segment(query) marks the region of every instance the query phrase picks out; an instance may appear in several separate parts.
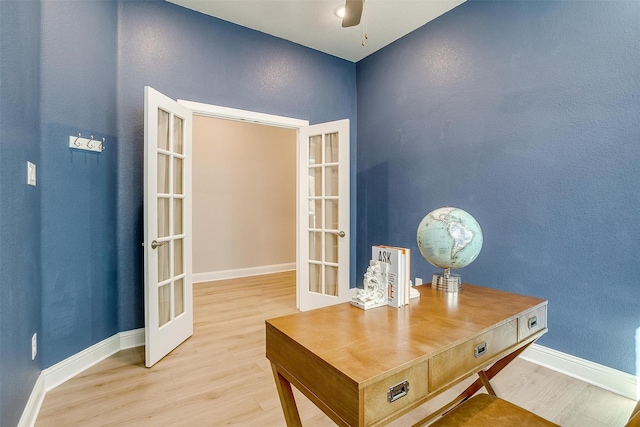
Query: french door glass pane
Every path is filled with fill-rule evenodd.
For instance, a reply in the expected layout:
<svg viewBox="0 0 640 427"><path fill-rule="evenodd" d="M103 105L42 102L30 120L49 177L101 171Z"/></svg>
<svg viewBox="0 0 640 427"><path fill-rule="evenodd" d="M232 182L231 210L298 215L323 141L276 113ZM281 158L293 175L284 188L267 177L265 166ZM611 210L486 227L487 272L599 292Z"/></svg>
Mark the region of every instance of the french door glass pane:
<svg viewBox="0 0 640 427"><path fill-rule="evenodd" d="M171 288L169 284L159 287L158 292L158 297L159 327L162 326L171 320Z"/></svg>
<svg viewBox="0 0 640 427"><path fill-rule="evenodd" d="M173 150L176 153L183 154L183 119L178 117L174 116L174 128L173 137L174 137L173 141L174 145Z"/></svg>
<svg viewBox="0 0 640 427"><path fill-rule="evenodd" d="M325 163L335 163L339 161L338 154L338 133L325 134Z"/></svg>
<svg viewBox="0 0 640 427"><path fill-rule="evenodd" d="M170 200L165 198L158 198L158 207L157 205L158 212L157 216L158 234L158 238L167 237L169 234L169 204Z"/></svg>
<svg viewBox="0 0 640 427"><path fill-rule="evenodd" d="M309 259L316 261L322 261L322 232L309 232Z"/></svg>
<svg viewBox="0 0 640 427"><path fill-rule="evenodd" d="M169 151L169 127L170 113L166 112L161 109L158 109L158 148Z"/></svg>
<svg viewBox="0 0 640 427"><path fill-rule="evenodd" d="M175 318L184 312L184 279L181 278L175 281L174 288L174 292L175 308L174 306Z"/></svg>
<svg viewBox="0 0 640 427"><path fill-rule="evenodd" d="M311 197L318 196L322 196L322 168L320 167L309 168L309 196Z"/></svg>
<svg viewBox="0 0 640 427"><path fill-rule="evenodd" d="M325 195L328 196L338 196L338 166L325 167L326 172Z"/></svg>
<svg viewBox="0 0 640 427"><path fill-rule="evenodd" d="M338 268L333 266L325 266L325 294L327 295L338 296Z"/></svg>
<svg viewBox="0 0 640 427"><path fill-rule="evenodd" d="M158 282L162 282L170 278L170 273L169 269L170 265L170 252L169 250L170 246L169 242L168 242L158 247L157 246L158 256Z"/></svg>
<svg viewBox="0 0 640 427"><path fill-rule="evenodd" d="M319 135L309 137L309 165L318 164L322 164L322 137L323 136Z"/></svg>
<svg viewBox="0 0 640 427"><path fill-rule="evenodd" d="M174 167L174 194L183 195L183 160L180 158L175 158Z"/></svg>
<svg viewBox="0 0 640 427"><path fill-rule="evenodd" d="M331 233L326 233L325 236L326 240L325 249L325 262L338 263L338 235Z"/></svg>
<svg viewBox="0 0 640 427"><path fill-rule="evenodd" d="M174 227L173 234L183 234L183 199L174 199L174 217L173 215Z"/></svg>
<svg viewBox="0 0 640 427"><path fill-rule="evenodd" d="M338 200L325 200L325 207L326 210L325 215L325 228L336 230L338 229Z"/></svg>
<svg viewBox="0 0 640 427"><path fill-rule="evenodd" d="M184 266L183 257L183 239L174 239L174 271L172 275L177 276L184 273L183 264Z"/></svg>
<svg viewBox="0 0 640 427"><path fill-rule="evenodd" d="M310 208L309 217L309 228L322 228L322 202L321 198L316 200L310 200L309 203Z"/></svg>
<svg viewBox="0 0 640 427"><path fill-rule="evenodd" d="M169 183L169 156L158 153L157 173L158 177L157 182L157 190L159 194L168 194L170 190Z"/></svg>
<svg viewBox="0 0 640 427"><path fill-rule="evenodd" d="M322 272L321 270L322 266L317 264L309 264L309 292L322 293L322 279L321 281Z"/></svg>

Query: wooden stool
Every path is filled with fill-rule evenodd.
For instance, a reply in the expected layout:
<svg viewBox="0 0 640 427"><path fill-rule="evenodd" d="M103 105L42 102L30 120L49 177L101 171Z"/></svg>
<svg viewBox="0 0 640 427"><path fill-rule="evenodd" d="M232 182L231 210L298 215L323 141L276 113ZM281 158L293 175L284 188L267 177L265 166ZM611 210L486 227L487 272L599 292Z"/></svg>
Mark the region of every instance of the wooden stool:
<svg viewBox="0 0 640 427"><path fill-rule="evenodd" d="M436 427L462 427L466 426L481 427L502 427L525 426L538 427L559 426L532 413L525 409L497 397L486 394L479 394L467 400L429 426ZM633 412L626 427L640 427L640 401Z"/></svg>
<svg viewBox="0 0 640 427"><path fill-rule="evenodd" d="M626 427L640 427L640 401L639 401L636 406L634 410L633 410L630 418L627 424L626 423Z"/></svg>

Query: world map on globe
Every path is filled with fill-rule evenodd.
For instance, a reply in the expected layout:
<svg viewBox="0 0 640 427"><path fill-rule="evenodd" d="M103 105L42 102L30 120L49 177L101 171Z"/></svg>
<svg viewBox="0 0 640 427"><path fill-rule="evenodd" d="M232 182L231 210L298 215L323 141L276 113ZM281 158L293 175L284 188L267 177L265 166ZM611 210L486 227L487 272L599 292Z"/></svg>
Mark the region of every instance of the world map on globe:
<svg viewBox="0 0 640 427"><path fill-rule="evenodd" d="M457 269L467 266L475 260L482 249L483 235L480 226L473 216L461 209L453 207L444 207L432 211L425 216L420 223L417 230L417 245L423 257L434 266L445 269Z"/></svg>

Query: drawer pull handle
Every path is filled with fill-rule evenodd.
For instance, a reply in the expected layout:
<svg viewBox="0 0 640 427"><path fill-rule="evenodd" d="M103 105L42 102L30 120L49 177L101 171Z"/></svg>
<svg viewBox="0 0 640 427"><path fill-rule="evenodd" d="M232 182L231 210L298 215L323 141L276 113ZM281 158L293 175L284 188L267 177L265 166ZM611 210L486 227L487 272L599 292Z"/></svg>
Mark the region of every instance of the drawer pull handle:
<svg viewBox="0 0 640 427"><path fill-rule="evenodd" d="M535 328L538 324L538 321L537 316L531 317L533 318L528 319L528 328L531 329Z"/></svg>
<svg viewBox="0 0 640 427"><path fill-rule="evenodd" d="M477 345L474 350L474 357L477 358L483 355L487 352L487 343L485 342L482 343Z"/></svg>
<svg viewBox="0 0 640 427"><path fill-rule="evenodd" d="M389 403L399 399L407 394L409 390L409 382L406 380L389 388L387 395L387 399Z"/></svg>

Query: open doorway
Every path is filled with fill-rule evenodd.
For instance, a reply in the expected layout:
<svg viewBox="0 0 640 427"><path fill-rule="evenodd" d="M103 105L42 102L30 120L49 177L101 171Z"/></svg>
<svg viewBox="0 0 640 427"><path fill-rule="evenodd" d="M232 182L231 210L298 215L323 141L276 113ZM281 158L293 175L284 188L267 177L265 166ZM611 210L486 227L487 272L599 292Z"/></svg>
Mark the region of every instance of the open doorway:
<svg viewBox="0 0 640 427"><path fill-rule="evenodd" d="M297 161L296 196L296 306L303 311L347 301L349 297L350 225L350 125L348 119L310 125L307 120L303 120L183 100L177 102L192 110L194 116L204 116L291 129L295 132ZM311 222L311 215L323 214L323 222ZM205 280L215 280L223 277L209 277ZM195 277L197 282L204 277ZM209 240L208 245L217 244ZM242 277L236 274L228 277Z"/></svg>
<svg viewBox="0 0 640 427"><path fill-rule="evenodd" d="M297 129L286 128L236 120L194 115L193 130L193 283L292 270L296 270L296 191L297 169Z"/></svg>

